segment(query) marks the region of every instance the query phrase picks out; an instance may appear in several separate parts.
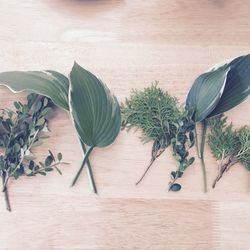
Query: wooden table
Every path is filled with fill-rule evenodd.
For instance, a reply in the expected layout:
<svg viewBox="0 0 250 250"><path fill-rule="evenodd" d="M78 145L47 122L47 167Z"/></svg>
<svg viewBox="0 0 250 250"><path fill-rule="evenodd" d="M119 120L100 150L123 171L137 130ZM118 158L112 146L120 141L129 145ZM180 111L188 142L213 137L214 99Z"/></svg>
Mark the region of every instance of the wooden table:
<svg viewBox="0 0 250 250"><path fill-rule="evenodd" d="M6 212L2 194L0 205L0 249L37 249L41 250L54 249L114 250L127 249L170 249L250 249L250 174L241 166L234 166L213 191L211 185L218 166L207 149L206 154L210 190L206 195L202 191L202 179L199 161L187 170L181 181L184 189L178 193L170 193L166 192L170 171L177 167L169 151L157 161L141 185L135 186L135 182L144 170L149 160L151 144L142 145L139 138L140 133L121 133L113 145L105 149L95 150L91 158L99 191L98 196L91 193L85 171L74 188L68 187L81 162L82 158L76 135L67 113L58 110L55 117L50 122L51 136L37 151L39 157L45 156L48 149L63 153L65 161L70 162L71 166L62 166L63 175L59 176L55 171L46 177L24 178L10 182L10 193L13 213ZM121 101L128 97L131 87L141 89L155 80L160 81L160 86L179 98L182 103L195 77L216 63L243 54L250 53L250 1L246 0L192 0L188 1L176 0L165 1L161 0L98 0L0 0L0 71L14 70L53 69L68 74L75 61L99 76L105 81ZM227 114L236 127L250 122L249 113L250 103L248 100ZM13 107L12 103L17 97L2 86L0 92L0 107ZM23 100L25 95L18 95Z"/></svg>

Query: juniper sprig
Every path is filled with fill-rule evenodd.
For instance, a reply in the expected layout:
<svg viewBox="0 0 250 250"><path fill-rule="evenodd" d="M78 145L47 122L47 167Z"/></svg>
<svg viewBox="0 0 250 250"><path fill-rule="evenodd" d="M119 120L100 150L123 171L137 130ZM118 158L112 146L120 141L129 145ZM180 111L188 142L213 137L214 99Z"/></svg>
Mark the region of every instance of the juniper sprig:
<svg viewBox="0 0 250 250"><path fill-rule="evenodd" d="M250 126L243 126L238 130L234 130L232 123L227 124L227 119L224 115L220 115L220 116L213 118L209 120L209 125L211 130L208 136L208 143L210 147L212 153L216 160L220 161L220 165L217 177L216 178L213 183L213 189L217 183L222 177L224 173L228 171L231 167L237 163L241 163L245 166L247 170L250 170Z"/></svg>
<svg viewBox="0 0 250 250"><path fill-rule="evenodd" d="M193 146L194 139L192 130L194 129L194 124L189 113L189 112L183 110L179 107L177 98L170 95L166 92L159 88L157 82L141 91L137 90L132 90L130 98L126 100L124 104L121 105L122 121L122 128L129 130L133 128L139 129L142 131L142 135L141 139L144 144L149 141L153 141L153 144L151 152L151 159L149 164L141 178L140 178L136 184L140 183L156 159L165 151L168 146L172 145L173 153L179 165L178 170L171 173L172 180L169 185L169 190L175 191L179 191L181 187L179 184L175 183L177 178L181 177L184 170L193 163L193 158L188 159L188 148Z"/></svg>

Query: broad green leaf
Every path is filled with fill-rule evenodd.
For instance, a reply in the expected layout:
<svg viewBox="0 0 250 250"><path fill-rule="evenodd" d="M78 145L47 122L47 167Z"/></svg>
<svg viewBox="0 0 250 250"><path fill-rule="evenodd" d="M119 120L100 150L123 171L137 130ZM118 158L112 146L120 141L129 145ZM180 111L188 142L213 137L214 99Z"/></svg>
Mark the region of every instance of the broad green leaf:
<svg viewBox="0 0 250 250"><path fill-rule="evenodd" d="M198 77L195 81L193 85L188 94L186 101L186 105L187 109L191 109L194 110L194 119L196 122L204 120L214 109L219 102L224 90L228 73L230 69L229 67L221 67L214 70L203 74Z"/></svg>
<svg viewBox="0 0 250 250"><path fill-rule="evenodd" d="M223 113L233 108L242 102L249 96L250 92L250 55L245 55L247 56L243 56L236 58L229 63L228 62L228 67L230 67L230 69L229 73L227 77L225 88L222 96L221 97L219 102L216 107L209 116L210 117Z"/></svg>
<svg viewBox="0 0 250 250"><path fill-rule="evenodd" d="M51 98L54 103L65 110L69 110L68 103L68 93L69 83L68 78L61 74L55 71L29 71L25 72L19 71L12 71L10 72L6 72L0 73L0 84L5 86L15 93L25 91L33 92Z"/></svg>
<svg viewBox="0 0 250 250"><path fill-rule="evenodd" d="M86 145L93 147L104 147L110 145L116 138L120 130L121 121L120 108L117 99L112 95L107 87L104 83L91 73L84 69L79 64L75 63L70 74L70 87L69 98L70 112L77 131L80 138Z"/></svg>

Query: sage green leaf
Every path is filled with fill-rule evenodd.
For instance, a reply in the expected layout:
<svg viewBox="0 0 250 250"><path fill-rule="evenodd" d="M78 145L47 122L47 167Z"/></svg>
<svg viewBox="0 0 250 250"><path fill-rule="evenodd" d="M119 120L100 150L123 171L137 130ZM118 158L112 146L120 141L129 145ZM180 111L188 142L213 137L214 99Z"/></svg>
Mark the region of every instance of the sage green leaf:
<svg viewBox="0 0 250 250"><path fill-rule="evenodd" d="M49 97L54 103L56 105L64 109L65 110L69 110L68 103L68 93L69 83L68 78L61 74L55 71L29 71L25 72L19 71L13 71L7 72L0 73L0 84L5 86L15 93L25 91L33 92L42 95Z"/></svg>
<svg viewBox="0 0 250 250"><path fill-rule="evenodd" d="M224 91L221 97L219 102L214 110L208 116L211 117L225 112L233 108L245 100L249 96L250 92L250 54L245 56L241 56L235 59L228 63L228 67L230 67L230 70L228 74Z"/></svg>
<svg viewBox="0 0 250 250"><path fill-rule="evenodd" d="M70 112L78 134L83 143L92 147L104 147L110 145L115 139L120 131L121 121L120 108L117 99L112 95L107 87L104 83L91 73L75 63L70 74L70 85L69 98Z"/></svg>
<svg viewBox="0 0 250 250"><path fill-rule="evenodd" d="M193 85L188 94L186 101L186 108L194 111L194 121L196 122L204 120L215 108L219 101L223 93L225 86L228 73L230 69L229 67L221 67L214 70L203 74L198 77L195 81Z"/></svg>

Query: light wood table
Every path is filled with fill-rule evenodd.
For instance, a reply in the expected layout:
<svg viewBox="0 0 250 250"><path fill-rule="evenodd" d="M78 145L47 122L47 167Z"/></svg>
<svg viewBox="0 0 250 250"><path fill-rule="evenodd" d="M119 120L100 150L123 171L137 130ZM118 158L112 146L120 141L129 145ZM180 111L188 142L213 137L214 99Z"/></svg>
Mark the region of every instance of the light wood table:
<svg viewBox="0 0 250 250"><path fill-rule="evenodd" d="M67 113L58 110L50 123L51 135L37 151L39 157L45 156L48 149L63 153L65 161L70 162L71 166L62 166L62 177L54 172L45 177L24 178L10 182L10 194L13 213L5 211L3 195L0 196L0 249L37 249L41 250L54 249L109 250L132 249L152 250L199 249L250 249L250 174L241 166L234 166L213 191L210 186L216 174L217 164L207 149L206 155L210 190L207 194L203 194L201 170L198 161L186 171L181 181L183 188L179 193L167 193L169 174L176 166L169 150L155 164L141 185L134 185L149 161L151 144L142 145L139 138L140 133L131 133L121 132L114 144L108 148L95 150L91 158L99 192L98 196L91 193L85 171L74 189L68 186L80 165L82 158L76 135ZM143 88L155 80L160 81L160 86L184 102L187 92L197 76L216 63L226 59L250 52L250 1L224 0L168 0L123 0L90 0L86 1L74 0L0 0L0 71L15 70L53 69L68 74L74 61L101 77L109 86L122 102L128 96L131 88ZM250 122L249 114L250 103L248 100L227 114L236 127ZM1 86L0 93L0 107L13 107L12 103L17 97ZM25 95L17 95L22 101Z"/></svg>

